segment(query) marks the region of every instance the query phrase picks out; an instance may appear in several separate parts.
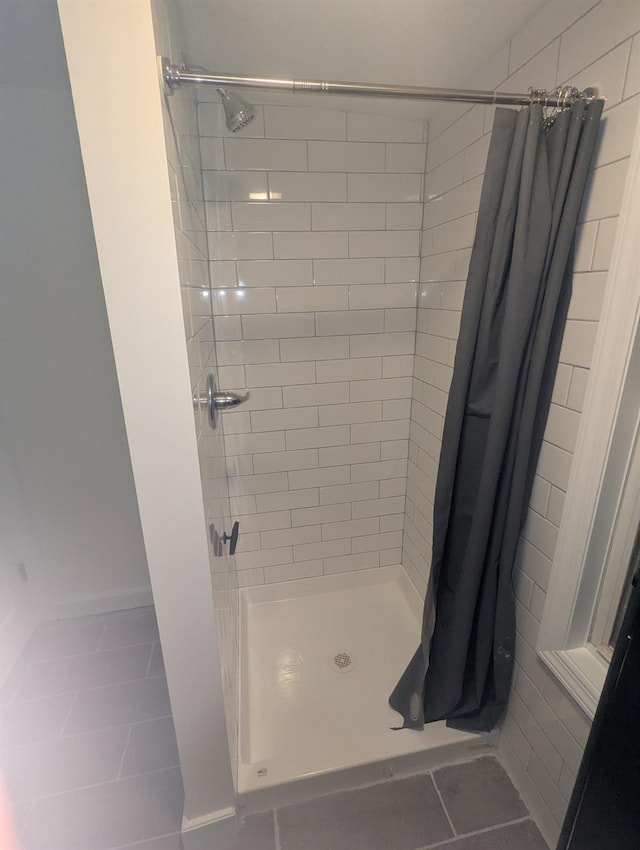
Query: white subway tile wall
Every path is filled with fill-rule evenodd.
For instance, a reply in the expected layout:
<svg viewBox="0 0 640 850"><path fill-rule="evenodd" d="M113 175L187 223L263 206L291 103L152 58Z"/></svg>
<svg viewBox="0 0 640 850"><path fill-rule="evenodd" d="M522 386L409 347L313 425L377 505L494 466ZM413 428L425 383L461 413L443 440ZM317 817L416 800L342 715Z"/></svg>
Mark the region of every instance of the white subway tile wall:
<svg viewBox="0 0 640 850"><path fill-rule="evenodd" d="M225 415L231 510L242 526L236 565L241 586L302 578L401 562L422 219L422 186L426 157L422 122L354 115L334 110L281 106L262 106L249 138L227 134L219 103L199 103L199 121L205 206L220 382L230 389L249 390L252 396L243 408ZM213 481L212 503L220 500Z"/></svg>
<svg viewBox="0 0 640 850"><path fill-rule="evenodd" d="M561 9L549 2L473 80L473 87L501 88L512 91L567 83L598 86L606 100L601 137L580 219L573 298L560 359L557 381L528 518L519 549L516 574L518 639L513 690L500 744L510 764L519 766L517 779L532 810L540 816L550 841L556 841L591 723L540 663L535 649L580 416L640 100L640 5L622 0L574 0ZM493 114L492 107L455 105L442 108L430 121L425 186L424 221L410 439L403 563L418 589L424 591L430 564L432 508L446 398L451 375L460 313Z"/></svg>

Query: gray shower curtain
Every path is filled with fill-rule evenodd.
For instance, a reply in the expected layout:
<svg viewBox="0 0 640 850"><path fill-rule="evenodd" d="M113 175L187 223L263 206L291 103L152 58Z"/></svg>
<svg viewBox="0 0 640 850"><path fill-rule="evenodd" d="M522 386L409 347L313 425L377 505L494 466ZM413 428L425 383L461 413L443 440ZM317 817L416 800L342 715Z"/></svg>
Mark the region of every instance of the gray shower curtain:
<svg viewBox="0 0 640 850"><path fill-rule="evenodd" d="M550 401L571 292L574 234L594 150L603 102L578 102L546 126L541 106L496 111L482 192L444 429L435 496L432 567L425 602L421 644L390 697L390 705L404 716L404 727L421 728L425 722L445 719L451 727L476 731L490 731L506 709L513 664L515 633L515 607L512 574L517 545L526 514Z"/></svg>

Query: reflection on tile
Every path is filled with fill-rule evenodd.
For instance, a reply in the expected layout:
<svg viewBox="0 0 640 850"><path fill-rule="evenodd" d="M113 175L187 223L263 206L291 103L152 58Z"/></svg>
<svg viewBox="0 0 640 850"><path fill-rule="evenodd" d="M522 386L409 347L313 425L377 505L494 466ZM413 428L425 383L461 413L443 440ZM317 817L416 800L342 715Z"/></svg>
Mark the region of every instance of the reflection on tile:
<svg viewBox="0 0 640 850"><path fill-rule="evenodd" d="M166 717L132 725L122 765L121 776L129 776L177 766L179 762L179 758L172 717Z"/></svg>
<svg viewBox="0 0 640 850"><path fill-rule="evenodd" d="M423 775L381 784L349 792L327 796L278 810L277 815L282 850L389 850L415 850L453 836L430 776Z"/></svg>
<svg viewBox="0 0 640 850"><path fill-rule="evenodd" d="M472 762L443 768L434 772L434 779L455 829L461 834L517 819L527 815L527 809L503 768L494 757L484 757Z"/></svg>
<svg viewBox="0 0 640 850"><path fill-rule="evenodd" d="M17 699L31 699L47 695L100 686L137 679L145 676L152 649L151 643L136 646L39 662L32 664L18 692Z"/></svg>
<svg viewBox="0 0 640 850"><path fill-rule="evenodd" d="M171 715L171 711L165 676L161 676L89 690L79 693L64 730L66 735L117 725L133 723Z"/></svg>
<svg viewBox="0 0 640 850"><path fill-rule="evenodd" d="M55 836L56 850L108 850L159 836L172 835L180 830L183 800L182 782L179 767L167 770L102 784L36 800L24 834L24 844L31 850L52 850L52 836Z"/></svg>

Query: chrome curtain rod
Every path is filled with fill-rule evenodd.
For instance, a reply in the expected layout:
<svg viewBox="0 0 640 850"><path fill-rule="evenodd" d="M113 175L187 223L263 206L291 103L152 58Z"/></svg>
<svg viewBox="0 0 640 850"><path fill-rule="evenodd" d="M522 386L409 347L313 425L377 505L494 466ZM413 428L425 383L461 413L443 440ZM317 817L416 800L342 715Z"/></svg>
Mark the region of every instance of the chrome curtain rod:
<svg viewBox="0 0 640 850"><path fill-rule="evenodd" d="M598 95L597 89L589 88L582 92L572 87L566 87L550 92L532 89L527 94L504 92L425 87L367 84L350 82L261 78L215 74L184 65L174 65L164 56L161 61L163 79L168 93L172 93L174 86L185 84L208 85L224 88L228 86L307 94L346 95L370 97L474 103L485 103L495 105L528 105L532 103L541 103L546 107L563 109L578 100L594 100Z"/></svg>

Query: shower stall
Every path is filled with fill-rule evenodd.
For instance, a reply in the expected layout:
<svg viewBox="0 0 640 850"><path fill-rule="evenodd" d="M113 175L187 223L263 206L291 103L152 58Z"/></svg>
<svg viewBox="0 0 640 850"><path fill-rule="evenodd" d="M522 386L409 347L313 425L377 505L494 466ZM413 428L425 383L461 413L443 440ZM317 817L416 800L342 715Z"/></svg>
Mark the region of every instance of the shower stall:
<svg viewBox="0 0 640 850"><path fill-rule="evenodd" d="M388 707L388 697L420 640L421 610L430 568L433 502L442 434L495 103L484 91L428 114L415 101L399 106L386 91L376 101L355 84L354 99L274 92L257 78L231 78L188 66L175 3L153 2L154 37L138 40L114 18L112 30L127 43L127 61L113 58L98 79L113 77L119 112L133 123L146 109L152 131L165 134L161 152L152 135L136 151L142 172L147 153L168 181L173 216L169 226L143 233L159 255L152 272L160 278L175 252L177 275L164 277L157 301L143 288L106 296L116 352L140 343L140 322L167 321L139 373L118 369L136 479L156 473L149 415L196 431L197 449L183 470L178 426L164 435L176 481L157 480L156 500L189 491L180 516L157 512L148 493L141 498L142 526L189 526L187 552L176 542L154 592L169 681L180 680L172 699L179 747L187 795L185 831L198 828L213 808L220 822L238 808L259 809L321 792L469 758L496 743L491 737L457 731L438 721L419 731L395 731L402 719ZM542 448L539 485L517 561L526 577L517 592L522 639L515 658L527 675L538 668L534 650L574 444L564 437L565 420L576 420L592 352L582 313L561 365L552 438ZM588 64L584 58L527 66L526 44L509 42L473 83L513 91L571 81ZM539 753L542 769L531 755L531 777L542 786L549 755L551 787L571 770L577 744L556 759L552 748ZM72 50L69 63L79 113L105 101L97 84L80 79ZM137 409L136 390L150 381L156 389L174 388L161 416L147 394ZM196 623L206 642L174 653L182 623ZM227 742L234 782L211 804L206 792L225 770ZM62 14L65 39L83 41L89 25ZM205 706L190 698L189 688L214 668ZM524 695L530 680L519 677L516 710L530 739ZM102 167L111 157L99 119L93 139ZM532 689L545 687L545 706L556 697L550 677L534 674ZM503 737L516 748L520 726L509 714ZM177 362L187 348L189 379L164 356L164 345ZM188 564L209 555L195 591ZM132 219L119 235L122 244L147 223ZM181 722L180 688L198 727ZM148 192L158 210L165 199L149 180L138 192ZM136 57L152 51L158 67L135 66ZM588 214L606 221L618 212L603 205ZM226 725L224 747L212 752L221 721ZM187 478L199 475L196 506ZM578 710L571 705L561 721L572 725ZM218 666L225 713L216 702ZM114 146L124 137L119 128L108 136ZM107 175L87 173L91 188ZM529 102L529 95L513 94L509 103ZM549 106L565 100L565 93L546 98ZM159 380L154 356L167 372ZM83 4L60 0L62 10ZM576 84L594 82L586 73Z"/></svg>

